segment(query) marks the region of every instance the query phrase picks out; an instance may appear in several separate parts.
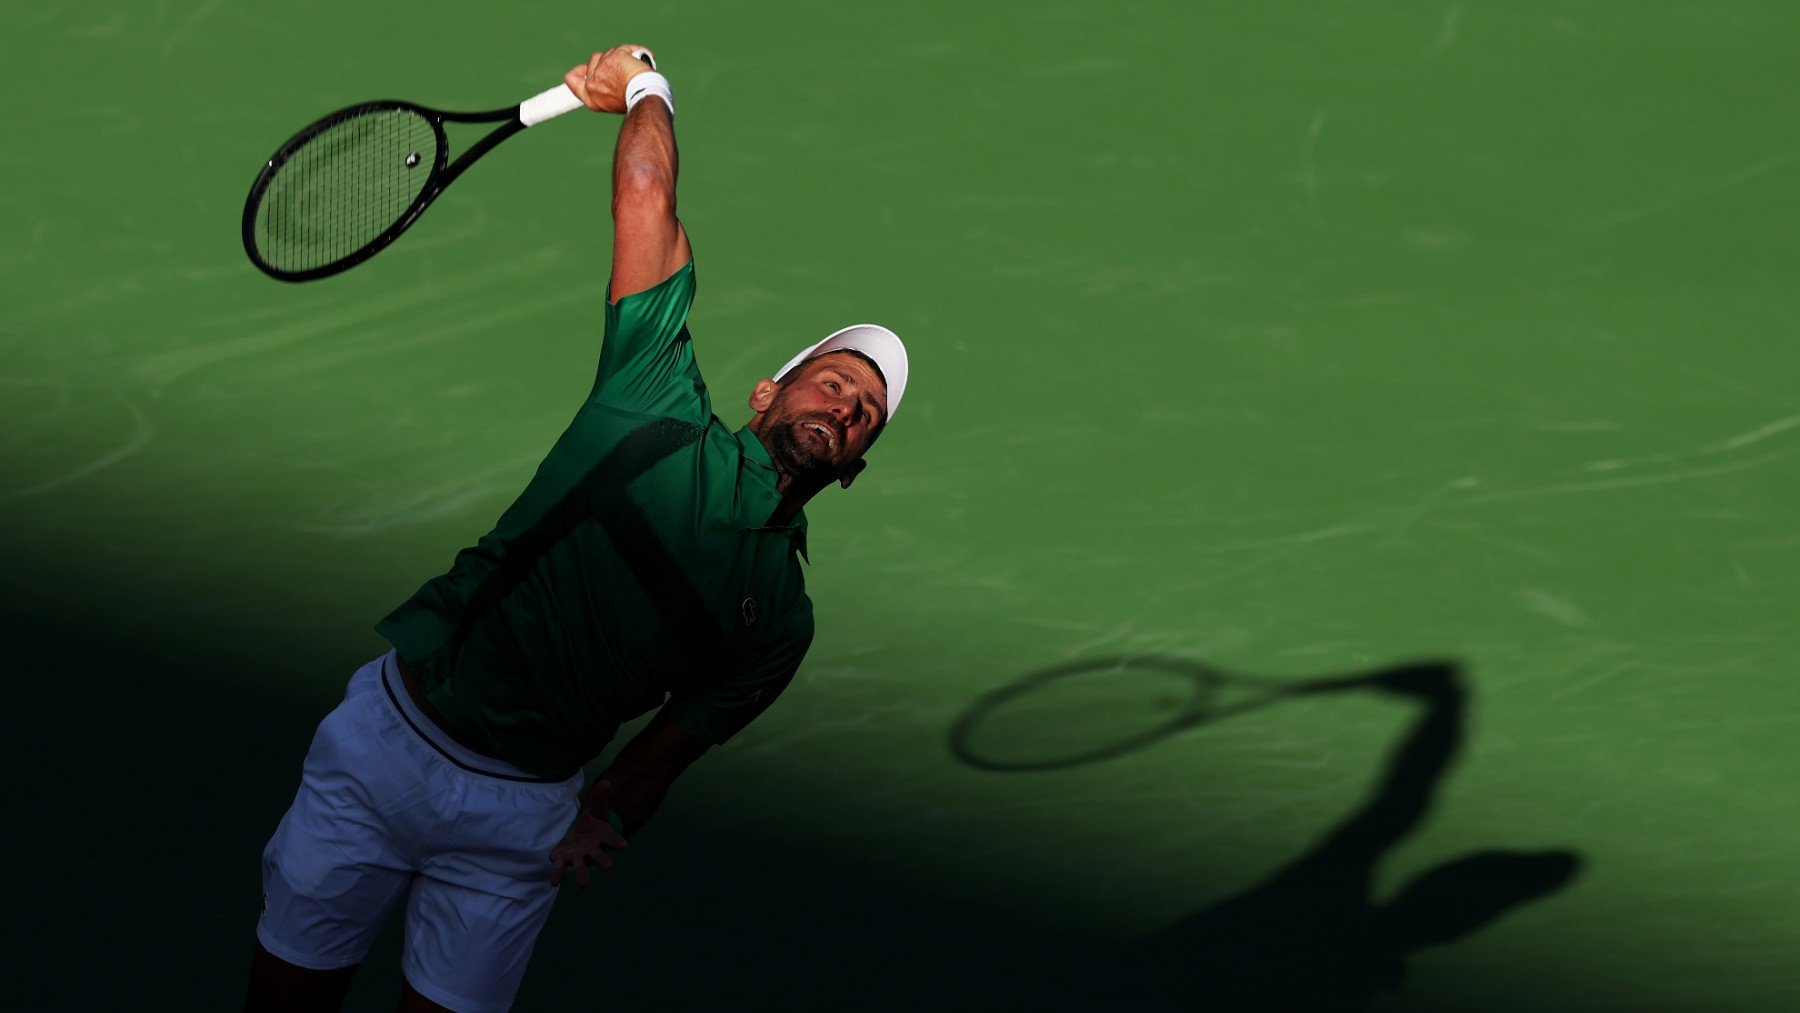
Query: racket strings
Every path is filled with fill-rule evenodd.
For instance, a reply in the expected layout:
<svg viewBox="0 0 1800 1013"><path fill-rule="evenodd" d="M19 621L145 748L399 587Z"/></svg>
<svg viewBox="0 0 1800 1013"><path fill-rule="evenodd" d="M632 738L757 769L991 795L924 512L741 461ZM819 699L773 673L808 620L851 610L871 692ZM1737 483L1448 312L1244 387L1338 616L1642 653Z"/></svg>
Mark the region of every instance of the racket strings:
<svg viewBox="0 0 1800 1013"><path fill-rule="evenodd" d="M258 252L271 268L296 273L322 267L350 257L399 222L428 183L438 159L439 133L427 118L412 109L376 109L358 113L324 128L291 153L267 181L255 216L254 237Z"/></svg>

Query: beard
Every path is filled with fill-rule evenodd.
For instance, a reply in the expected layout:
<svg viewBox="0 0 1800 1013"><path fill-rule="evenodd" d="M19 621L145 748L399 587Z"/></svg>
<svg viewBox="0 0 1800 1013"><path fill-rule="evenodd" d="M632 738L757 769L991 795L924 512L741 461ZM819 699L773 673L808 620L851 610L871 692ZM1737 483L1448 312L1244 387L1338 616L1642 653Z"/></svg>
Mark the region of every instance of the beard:
<svg viewBox="0 0 1800 1013"><path fill-rule="evenodd" d="M778 470L800 481L827 483L837 477L838 470L832 458L832 451L802 427L808 423L818 423L832 433L837 446L842 447L844 433L828 413L804 413L778 414L766 430L770 454Z"/></svg>

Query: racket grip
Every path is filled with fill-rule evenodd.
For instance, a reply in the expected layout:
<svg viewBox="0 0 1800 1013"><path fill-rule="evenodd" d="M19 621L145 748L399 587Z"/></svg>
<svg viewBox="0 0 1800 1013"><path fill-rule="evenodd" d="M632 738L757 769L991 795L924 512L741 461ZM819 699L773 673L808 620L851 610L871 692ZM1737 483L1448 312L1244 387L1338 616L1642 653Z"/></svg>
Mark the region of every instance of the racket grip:
<svg viewBox="0 0 1800 1013"><path fill-rule="evenodd" d="M518 118L521 124L528 127L562 115L583 107L583 103L565 83L554 87L528 99L519 105Z"/></svg>

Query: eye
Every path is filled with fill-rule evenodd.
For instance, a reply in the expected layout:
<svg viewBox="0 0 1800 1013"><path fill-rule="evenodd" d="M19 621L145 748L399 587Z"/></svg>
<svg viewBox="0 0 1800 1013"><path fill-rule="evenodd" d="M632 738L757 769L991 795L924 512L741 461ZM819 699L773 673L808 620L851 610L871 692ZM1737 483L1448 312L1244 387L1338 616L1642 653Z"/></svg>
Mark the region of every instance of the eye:
<svg viewBox="0 0 1800 1013"><path fill-rule="evenodd" d="M835 381L827 381L826 386L834 393L841 393L841 386Z"/></svg>

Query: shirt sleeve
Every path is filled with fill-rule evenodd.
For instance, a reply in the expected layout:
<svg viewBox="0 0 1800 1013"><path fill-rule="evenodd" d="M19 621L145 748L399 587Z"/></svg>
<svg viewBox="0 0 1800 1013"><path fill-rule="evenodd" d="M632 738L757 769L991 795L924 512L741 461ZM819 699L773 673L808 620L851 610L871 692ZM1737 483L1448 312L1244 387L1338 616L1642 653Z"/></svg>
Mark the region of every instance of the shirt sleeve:
<svg viewBox="0 0 1800 1013"><path fill-rule="evenodd" d="M710 401L693 353L691 339L685 325L695 292L694 264L692 260L656 286L607 304L605 335L590 401L625 410L666 417L703 421L711 417Z"/></svg>
<svg viewBox="0 0 1800 1013"><path fill-rule="evenodd" d="M810 599L803 599L801 607L783 632L767 650L729 677L709 687L672 698L668 705L679 725L692 736L712 744L723 744L769 707L791 681L812 641L814 629Z"/></svg>

